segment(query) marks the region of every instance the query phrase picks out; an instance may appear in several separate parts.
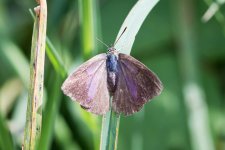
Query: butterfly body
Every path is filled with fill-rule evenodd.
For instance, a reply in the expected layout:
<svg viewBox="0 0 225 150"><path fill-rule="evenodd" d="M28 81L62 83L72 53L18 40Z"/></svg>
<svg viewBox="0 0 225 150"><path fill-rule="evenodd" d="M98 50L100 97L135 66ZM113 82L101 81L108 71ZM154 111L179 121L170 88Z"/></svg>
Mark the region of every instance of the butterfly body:
<svg viewBox="0 0 225 150"><path fill-rule="evenodd" d="M63 84L62 88L63 92L74 100L80 103L80 105L88 111L99 115L106 114L110 106L116 113L122 113L126 115L130 115L140 110L143 106L146 103L155 96L159 95L162 90L162 86L161 82L156 75L143 64L134 58L132 56L120 53L113 47L109 48L107 53L98 54L83 64L74 72L69 76ZM113 97L111 107L110 105L109 98L111 96Z"/></svg>
<svg viewBox="0 0 225 150"><path fill-rule="evenodd" d="M107 71L107 75L108 89L111 95L115 92L118 80L118 52L113 48L109 48L108 52L107 53L106 65Z"/></svg>

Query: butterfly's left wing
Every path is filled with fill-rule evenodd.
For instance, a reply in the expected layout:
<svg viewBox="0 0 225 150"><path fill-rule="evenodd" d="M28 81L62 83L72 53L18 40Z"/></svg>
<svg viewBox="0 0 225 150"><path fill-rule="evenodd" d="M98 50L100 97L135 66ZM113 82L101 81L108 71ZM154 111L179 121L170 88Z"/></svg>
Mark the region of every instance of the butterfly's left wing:
<svg viewBox="0 0 225 150"><path fill-rule="evenodd" d="M119 53L118 64L118 79L117 88L114 94L113 99L113 109L118 113L122 113L126 115L129 115L140 110L144 104L155 96L159 95L162 89L162 85L161 82L155 74L151 71L143 64L134 58L128 55Z"/></svg>
<svg viewBox="0 0 225 150"><path fill-rule="evenodd" d="M107 80L106 59L106 54L100 54L95 56L83 64L64 81L62 88L64 94L68 95L71 99L76 101L80 103L80 105L88 111L99 115L105 114L109 109L109 93L107 87Z"/></svg>

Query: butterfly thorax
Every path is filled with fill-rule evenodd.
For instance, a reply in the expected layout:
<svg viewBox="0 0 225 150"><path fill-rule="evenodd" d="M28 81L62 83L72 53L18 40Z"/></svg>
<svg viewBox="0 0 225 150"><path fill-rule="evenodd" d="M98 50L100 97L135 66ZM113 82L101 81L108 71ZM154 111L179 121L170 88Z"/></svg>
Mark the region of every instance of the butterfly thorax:
<svg viewBox="0 0 225 150"><path fill-rule="evenodd" d="M111 94L115 92L117 83L118 66L118 53L114 47L112 47L108 49L107 56L106 64L107 70L107 76L108 88Z"/></svg>

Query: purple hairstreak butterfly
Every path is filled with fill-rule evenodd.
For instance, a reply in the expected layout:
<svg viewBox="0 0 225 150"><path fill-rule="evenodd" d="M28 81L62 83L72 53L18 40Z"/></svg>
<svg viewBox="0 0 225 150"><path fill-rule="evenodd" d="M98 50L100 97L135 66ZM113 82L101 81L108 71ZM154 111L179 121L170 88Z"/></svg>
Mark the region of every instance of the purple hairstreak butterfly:
<svg viewBox="0 0 225 150"><path fill-rule="evenodd" d="M62 91L73 100L78 101L81 107L90 112L99 115L104 115L112 107L113 111L117 113L122 113L125 115L130 115L138 111L142 108L144 104L154 97L160 94L162 90L162 84L158 77L142 63L131 56L126 54L120 53L114 48L114 46L125 31L126 27L121 35L112 47L108 47L107 53L99 54L93 57L83 64L67 78L64 82L62 86ZM112 96L112 103L110 103L110 96Z"/></svg>

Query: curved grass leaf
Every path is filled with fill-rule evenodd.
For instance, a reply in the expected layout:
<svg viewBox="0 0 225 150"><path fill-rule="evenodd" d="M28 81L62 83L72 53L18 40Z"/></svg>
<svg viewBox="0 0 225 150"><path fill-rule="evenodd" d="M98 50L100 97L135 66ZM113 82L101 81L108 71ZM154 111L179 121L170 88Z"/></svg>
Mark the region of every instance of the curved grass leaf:
<svg viewBox="0 0 225 150"><path fill-rule="evenodd" d="M129 13L121 27L116 39L118 39L121 34L124 30L126 28L127 28L120 39L115 46L115 48L121 52L126 54L130 54L133 43L134 43L135 37L145 19L154 6L157 4L158 0L139 0L132 9ZM103 117L102 129L101 138L101 150L113 150L117 148L117 141L118 137L119 125L120 115L117 114L111 110Z"/></svg>
<svg viewBox="0 0 225 150"><path fill-rule="evenodd" d="M62 60L54 46L51 41L48 37L47 35L46 38L46 53L55 70L57 72L63 77L61 78L65 78L67 74L67 70L65 68ZM35 19L35 16L32 10L30 8L29 11L33 19Z"/></svg>
<svg viewBox="0 0 225 150"><path fill-rule="evenodd" d="M160 0L139 0L131 10L123 23L118 34L116 39L118 39L118 38L125 28L127 27L126 31L120 39L115 46L115 47L118 51L119 49L121 53L130 54L133 43L134 43L135 37L137 34L139 30L145 19L149 13L158 2Z"/></svg>
<svg viewBox="0 0 225 150"><path fill-rule="evenodd" d="M57 72L63 77L61 78L65 78L67 74L67 71L64 66L62 62L62 60L55 48L47 36L46 41L46 53L49 59L53 66L56 71Z"/></svg>

